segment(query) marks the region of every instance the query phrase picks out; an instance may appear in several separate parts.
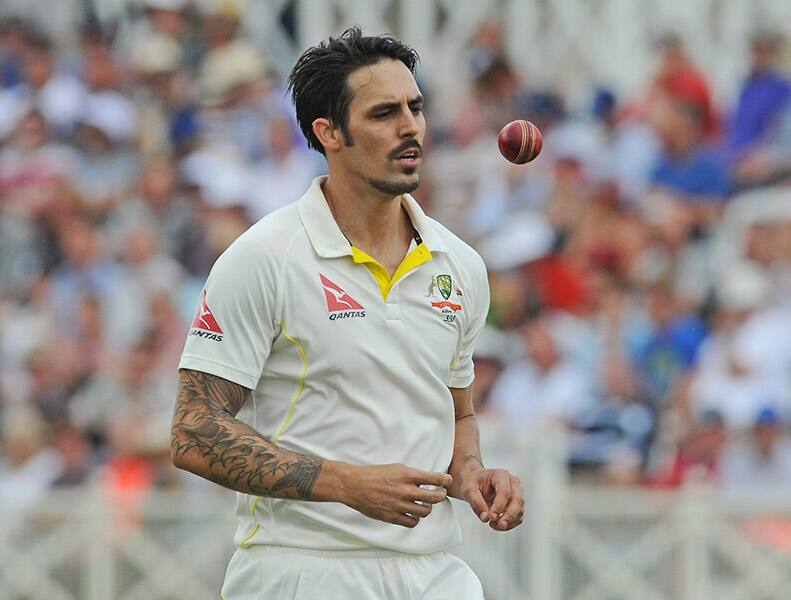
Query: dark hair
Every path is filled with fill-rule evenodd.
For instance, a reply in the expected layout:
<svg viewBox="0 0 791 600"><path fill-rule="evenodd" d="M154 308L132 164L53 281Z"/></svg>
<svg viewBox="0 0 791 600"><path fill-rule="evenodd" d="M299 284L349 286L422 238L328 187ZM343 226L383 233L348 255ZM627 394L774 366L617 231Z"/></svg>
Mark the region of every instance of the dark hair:
<svg viewBox="0 0 791 600"><path fill-rule="evenodd" d="M44 34L37 32L33 32L29 34L27 45L29 49L36 52L44 54L51 54L53 50L53 45L50 39Z"/></svg>
<svg viewBox="0 0 791 600"><path fill-rule="evenodd" d="M340 36L326 40L304 52L297 61L288 78L288 88L295 106L297 119L310 147L325 155L323 146L312 131L312 124L315 119L324 117L340 127L348 146L353 143L348 130L348 109L354 95L347 85L348 75L362 67L374 64L384 59L400 60L413 74L419 58L416 51L389 35L363 36L359 26L354 26L343 32Z"/></svg>

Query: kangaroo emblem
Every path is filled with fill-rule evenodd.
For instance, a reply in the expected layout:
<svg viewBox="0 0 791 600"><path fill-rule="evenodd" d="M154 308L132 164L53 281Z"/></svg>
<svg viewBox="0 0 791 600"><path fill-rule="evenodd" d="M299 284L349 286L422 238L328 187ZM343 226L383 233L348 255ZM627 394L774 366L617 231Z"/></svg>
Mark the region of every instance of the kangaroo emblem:
<svg viewBox="0 0 791 600"><path fill-rule="evenodd" d="M428 287L428 292L425 297L433 297L435 292L436 286L436 277L432 275L431 281Z"/></svg>

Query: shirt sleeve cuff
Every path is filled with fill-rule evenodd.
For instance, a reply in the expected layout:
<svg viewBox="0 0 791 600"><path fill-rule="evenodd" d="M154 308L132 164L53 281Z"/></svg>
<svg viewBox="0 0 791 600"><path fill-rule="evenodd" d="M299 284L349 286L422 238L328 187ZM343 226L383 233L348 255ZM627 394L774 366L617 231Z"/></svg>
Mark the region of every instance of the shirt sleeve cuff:
<svg viewBox="0 0 791 600"><path fill-rule="evenodd" d="M179 369L189 369L204 372L228 380L251 390L256 388L260 377L227 365L209 359L188 355L183 355L178 366Z"/></svg>
<svg viewBox="0 0 791 600"><path fill-rule="evenodd" d="M462 372L452 372L449 379L448 387L464 389L473 383L474 379L474 370L471 365L470 368L466 369Z"/></svg>

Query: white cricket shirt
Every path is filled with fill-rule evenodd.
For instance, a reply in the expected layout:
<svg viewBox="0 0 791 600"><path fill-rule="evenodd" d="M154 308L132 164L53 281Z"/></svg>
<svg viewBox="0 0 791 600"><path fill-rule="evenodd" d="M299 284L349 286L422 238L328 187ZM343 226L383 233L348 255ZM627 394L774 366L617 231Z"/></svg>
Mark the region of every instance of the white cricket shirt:
<svg viewBox="0 0 791 600"><path fill-rule="evenodd" d="M404 194L402 203L423 243L412 242L408 254L391 279L381 265L356 248L352 248L335 221L322 193L320 176L299 201L269 214L239 237L218 259L208 278L179 366L216 375L254 390L241 416L266 438L286 449L359 465L398 463L429 471L446 472L452 459L455 425L453 400L448 387L465 388L473 381L472 347L488 312L489 292L484 264L476 252L440 224L426 216L412 197ZM371 519L342 504L276 499L238 494L239 525L234 539L239 545L266 544L322 549L382 548L412 553L430 553L459 542L460 532L449 500L436 506L413 530Z"/></svg>

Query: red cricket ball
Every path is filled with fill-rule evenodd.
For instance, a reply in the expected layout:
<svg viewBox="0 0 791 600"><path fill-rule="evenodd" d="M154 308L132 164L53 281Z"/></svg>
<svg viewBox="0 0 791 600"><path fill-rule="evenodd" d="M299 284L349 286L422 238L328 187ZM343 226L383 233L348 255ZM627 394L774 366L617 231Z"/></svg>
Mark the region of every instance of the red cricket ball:
<svg viewBox="0 0 791 600"><path fill-rule="evenodd" d="M514 120L503 127L498 136L498 146L501 154L509 161L516 164L524 164L536 158L540 153L542 146L542 135L539 129L529 121L523 120Z"/></svg>

